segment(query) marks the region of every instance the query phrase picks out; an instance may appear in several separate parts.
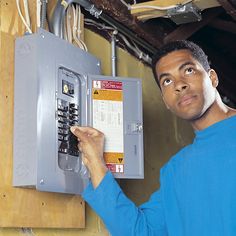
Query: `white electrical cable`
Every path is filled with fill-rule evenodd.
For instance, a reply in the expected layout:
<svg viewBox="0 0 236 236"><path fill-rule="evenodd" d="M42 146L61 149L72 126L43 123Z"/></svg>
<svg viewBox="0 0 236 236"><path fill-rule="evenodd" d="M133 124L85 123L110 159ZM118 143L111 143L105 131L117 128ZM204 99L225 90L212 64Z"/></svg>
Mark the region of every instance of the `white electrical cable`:
<svg viewBox="0 0 236 236"><path fill-rule="evenodd" d="M128 9L130 10L139 9L145 9L143 8L148 9L153 9L163 11L167 10L172 9L178 6L179 5L171 5L167 7L163 7L148 5L132 6L130 5Z"/></svg>
<svg viewBox="0 0 236 236"><path fill-rule="evenodd" d="M174 5L172 5L164 7L156 6L148 5L144 5L134 6L137 4L131 5L127 3L123 0L120 0L120 2L121 2L129 9L127 10L142 9L153 9L163 11L175 8L179 6L184 5L187 3L194 1L192 0L188 0L182 3Z"/></svg>
<svg viewBox="0 0 236 236"><path fill-rule="evenodd" d="M123 34L119 33L118 34L121 39L122 39L126 46L130 49L136 54L139 59L141 59L146 62L150 64L151 64L151 59L149 55L141 51L138 47L133 41L131 42L135 45L133 47L130 42L128 40ZM91 19L85 19L85 24L88 25L92 25L96 27L101 30L107 30L112 31L116 30L116 29L97 22Z"/></svg>
<svg viewBox="0 0 236 236"><path fill-rule="evenodd" d="M109 26L107 26L104 24L99 23L91 19L87 19L87 18L83 21L85 21L85 24L90 25L96 26L98 29L105 30L115 30L117 29Z"/></svg>
<svg viewBox="0 0 236 236"><path fill-rule="evenodd" d="M29 13L28 0L23 0L24 10L25 14L25 18L27 25L31 26L29 25L31 25Z"/></svg>
<svg viewBox="0 0 236 236"><path fill-rule="evenodd" d="M66 22L67 34L67 39L71 44L72 42L72 36L73 38L72 34L71 25L72 9L71 4L69 7L68 5L67 12Z"/></svg>
<svg viewBox="0 0 236 236"><path fill-rule="evenodd" d="M36 22L38 29L40 26L40 20L41 16L40 18L41 14L41 0L36 0Z"/></svg>
<svg viewBox="0 0 236 236"><path fill-rule="evenodd" d="M119 34L119 35L128 47L134 51L139 57L141 52L141 51L135 47L133 47L125 36L121 34Z"/></svg>
<svg viewBox="0 0 236 236"><path fill-rule="evenodd" d="M79 5L77 3L76 6L76 14L77 12L75 20L76 23L78 21L77 34L79 39L82 37L80 37L81 35L81 9ZM76 19L78 18L78 20Z"/></svg>
<svg viewBox="0 0 236 236"><path fill-rule="evenodd" d="M78 14L78 23L77 23L78 25L76 33L77 33L78 37L78 38L80 42L83 46L85 51L88 51L88 49L85 43L81 38L81 32L82 34L81 27L81 15L82 17L81 9L79 5L76 5L77 8L76 11Z"/></svg>
<svg viewBox="0 0 236 236"><path fill-rule="evenodd" d="M151 64L151 59L149 55L140 50L136 44L132 41L132 42L134 45L133 47L131 44L125 36L119 33L119 35L128 47L129 48L137 55L139 59L141 59L150 64Z"/></svg>
<svg viewBox="0 0 236 236"><path fill-rule="evenodd" d="M23 16L21 11L20 6L19 0L16 0L16 4L18 12L18 13L21 19L27 30L31 35L32 33L32 31L30 27L27 23Z"/></svg>
<svg viewBox="0 0 236 236"><path fill-rule="evenodd" d="M67 9L66 11L64 29L64 39L65 39L71 43L76 45L82 49L86 51L88 51L86 44L82 41L80 37L81 35L81 29L80 25L81 23L81 13L80 6L76 4L76 6L75 6L72 4L70 4Z"/></svg>
<svg viewBox="0 0 236 236"><path fill-rule="evenodd" d="M79 26L77 26L78 20L79 17L80 19L80 11L79 13L78 8L76 4L76 9L72 4L73 16L73 23L72 34L74 42L82 49L84 49L84 45L80 42L80 40L77 36L77 30Z"/></svg>
<svg viewBox="0 0 236 236"><path fill-rule="evenodd" d="M86 44L80 39L81 31L80 27L81 21L81 13L80 6L76 5L76 7L72 6L74 14L73 13L74 18L73 19L73 38L74 40L80 48L86 51L88 51Z"/></svg>
<svg viewBox="0 0 236 236"><path fill-rule="evenodd" d="M126 3L124 0L120 0L120 2L124 5L129 9L130 9L130 4Z"/></svg>
<svg viewBox="0 0 236 236"><path fill-rule="evenodd" d="M66 21L66 16L64 19L64 28L63 26L64 30L64 37L63 37L67 42L68 40L67 32Z"/></svg>

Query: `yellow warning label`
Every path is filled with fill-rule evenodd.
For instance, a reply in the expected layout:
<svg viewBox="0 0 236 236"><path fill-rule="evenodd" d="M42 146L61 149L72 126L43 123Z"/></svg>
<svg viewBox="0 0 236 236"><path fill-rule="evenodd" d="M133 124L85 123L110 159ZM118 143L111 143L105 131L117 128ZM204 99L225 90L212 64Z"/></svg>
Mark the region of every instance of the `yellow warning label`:
<svg viewBox="0 0 236 236"><path fill-rule="evenodd" d="M106 163L113 163L120 164L124 164L124 153L119 153L105 152L104 155L104 159Z"/></svg>
<svg viewBox="0 0 236 236"><path fill-rule="evenodd" d="M122 101L123 99L122 89L121 91L119 90L109 90L97 89L93 88L92 94L92 98L96 100L105 100L118 101Z"/></svg>

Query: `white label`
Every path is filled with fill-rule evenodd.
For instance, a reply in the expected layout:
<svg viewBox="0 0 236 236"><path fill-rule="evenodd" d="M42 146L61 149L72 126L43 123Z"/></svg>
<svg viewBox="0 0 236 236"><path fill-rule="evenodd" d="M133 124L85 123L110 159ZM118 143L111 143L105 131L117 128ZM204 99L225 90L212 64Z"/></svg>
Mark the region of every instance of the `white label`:
<svg viewBox="0 0 236 236"><path fill-rule="evenodd" d="M114 152L123 153L124 149L123 136L123 102L121 101L99 100L93 100L93 127L99 130L105 134L105 147L104 152Z"/></svg>

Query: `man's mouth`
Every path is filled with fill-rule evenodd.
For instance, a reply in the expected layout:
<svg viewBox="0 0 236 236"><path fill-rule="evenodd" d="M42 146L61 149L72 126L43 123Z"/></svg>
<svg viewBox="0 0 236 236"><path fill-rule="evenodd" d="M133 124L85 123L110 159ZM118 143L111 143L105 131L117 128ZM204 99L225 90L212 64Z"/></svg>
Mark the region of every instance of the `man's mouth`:
<svg viewBox="0 0 236 236"><path fill-rule="evenodd" d="M180 106L186 106L192 103L196 98L196 96L192 95L185 95L183 96L179 99L178 104Z"/></svg>

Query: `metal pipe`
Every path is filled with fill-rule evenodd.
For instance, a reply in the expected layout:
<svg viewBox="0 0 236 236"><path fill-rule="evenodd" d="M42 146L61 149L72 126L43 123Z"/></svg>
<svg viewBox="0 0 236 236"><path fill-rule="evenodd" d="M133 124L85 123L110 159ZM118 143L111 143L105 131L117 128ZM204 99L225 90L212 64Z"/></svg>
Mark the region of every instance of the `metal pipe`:
<svg viewBox="0 0 236 236"><path fill-rule="evenodd" d="M42 3L41 8L41 16L40 23L40 27L44 29L46 20L47 8L47 0L41 0L41 5Z"/></svg>
<svg viewBox="0 0 236 236"><path fill-rule="evenodd" d="M116 39L117 41L116 37L117 31L113 31L111 39L111 56L112 76L115 77L116 75L117 64L116 49Z"/></svg>
<svg viewBox="0 0 236 236"><path fill-rule="evenodd" d="M88 1L86 0L66 0L68 1L62 1L67 3L63 5L61 1L57 1L57 4L54 11L53 16L50 22L50 25L53 33L61 38L63 38L64 32L64 18L66 9L68 5L72 3L76 3L80 5L90 12L90 14L96 17L101 19L109 25L117 29L118 31L131 39L140 46L145 49L148 53L153 54L158 50L153 46L148 43L144 40L139 37L129 29L102 12L102 10L98 10L95 6Z"/></svg>
<svg viewBox="0 0 236 236"><path fill-rule="evenodd" d="M157 50L154 46L151 45L141 38L137 36L134 32L130 30L126 27L124 26L120 23L116 21L109 16L103 13L98 17L101 19L109 25L114 27L121 33L132 40L133 41L146 50L151 54L155 54Z"/></svg>
<svg viewBox="0 0 236 236"><path fill-rule="evenodd" d="M99 13L100 15L102 11L100 11L92 4L85 0L68 0L66 1L57 1L56 7L55 7L52 18L50 22L51 29L53 33L57 36L61 38L63 38L64 32L64 19L66 10L69 5L73 3L76 3L83 7L93 15L96 17L98 17Z"/></svg>

